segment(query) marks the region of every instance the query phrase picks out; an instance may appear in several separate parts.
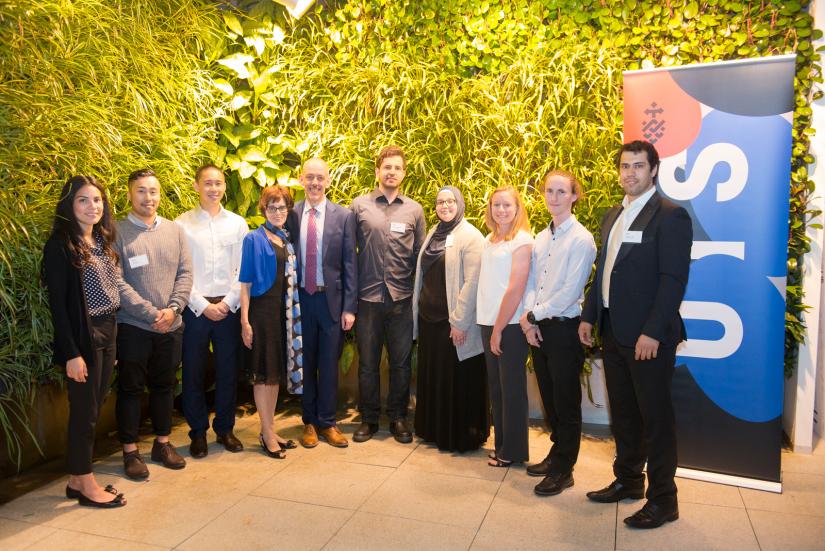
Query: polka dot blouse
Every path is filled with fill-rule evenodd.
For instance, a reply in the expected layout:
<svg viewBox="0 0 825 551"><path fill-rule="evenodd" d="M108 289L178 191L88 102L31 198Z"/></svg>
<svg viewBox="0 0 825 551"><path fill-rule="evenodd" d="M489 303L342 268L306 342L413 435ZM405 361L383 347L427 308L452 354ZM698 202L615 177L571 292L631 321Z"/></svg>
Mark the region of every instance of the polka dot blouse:
<svg viewBox="0 0 825 551"><path fill-rule="evenodd" d="M117 284L118 274L113 260L103 252L103 237L96 233L95 238L95 245L90 250L90 261L84 264L82 276L85 297L90 316L97 317L112 314L117 311L120 305L120 299Z"/></svg>

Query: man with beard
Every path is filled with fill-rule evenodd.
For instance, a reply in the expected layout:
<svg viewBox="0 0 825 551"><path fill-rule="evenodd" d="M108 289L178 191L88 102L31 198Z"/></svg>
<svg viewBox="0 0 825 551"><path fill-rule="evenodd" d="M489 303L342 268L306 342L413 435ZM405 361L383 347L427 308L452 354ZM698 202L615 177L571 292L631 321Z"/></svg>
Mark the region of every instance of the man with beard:
<svg viewBox="0 0 825 551"><path fill-rule="evenodd" d="M368 441L379 428L380 402L380 365L383 347L386 341L389 363L389 393L386 410L390 421L390 431L399 443L412 442L412 433L406 421L408 407L411 370L411 351L413 336L412 300L415 265L426 231L422 205L400 193L406 169L406 159L402 149L396 146L386 146L377 156L375 172L379 188L355 199L350 206L356 217L356 239L358 254L358 284L359 291L357 337L359 357L359 407L362 422L352 438L357 442Z"/></svg>

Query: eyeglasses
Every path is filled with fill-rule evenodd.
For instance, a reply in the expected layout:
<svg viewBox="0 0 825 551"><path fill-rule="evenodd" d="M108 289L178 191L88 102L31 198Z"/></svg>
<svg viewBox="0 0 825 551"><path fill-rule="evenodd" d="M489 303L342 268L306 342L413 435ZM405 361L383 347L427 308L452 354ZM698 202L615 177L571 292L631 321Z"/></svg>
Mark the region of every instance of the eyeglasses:
<svg viewBox="0 0 825 551"><path fill-rule="evenodd" d="M449 199L438 200L436 201L436 205L437 207L444 206L452 206L456 204L457 202L456 200L452 198L447 198Z"/></svg>
<svg viewBox="0 0 825 551"><path fill-rule="evenodd" d="M286 214L289 209L286 205L280 206L273 206L271 205L266 207L266 213L271 214Z"/></svg>

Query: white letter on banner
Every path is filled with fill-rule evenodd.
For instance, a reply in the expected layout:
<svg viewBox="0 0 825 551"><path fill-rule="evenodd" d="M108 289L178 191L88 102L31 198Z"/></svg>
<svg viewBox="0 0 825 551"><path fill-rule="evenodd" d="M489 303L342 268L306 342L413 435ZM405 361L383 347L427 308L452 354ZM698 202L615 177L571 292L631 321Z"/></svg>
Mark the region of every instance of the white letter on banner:
<svg viewBox="0 0 825 551"><path fill-rule="evenodd" d="M716 321L722 324L725 332L721 339L715 340L688 339L684 345L678 350L677 355L682 356L712 359L720 359L728 357L738 350L743 340L743 325L740 317L734 309L727 305L721 303L696 301L683 301L679 311L683 318L701 320Z"/></svg>
<svg viewBox="0 0 825 551"><path fill-rule="evenodd" d="M684 170L687 162L687 151L684 150L672 156L661 159L661 165L659 171L659 182L664 193L674 200L691 200L700 194L704 189L713 170L718 163L723 162L728 164L730 168L730 176L728 180L717 185L716 200L720 202L732 200L743 190L747 182L749 169L746 156L742 150L733 144L725 143L714 143L703 149L698 156L689 177L683 182L676 180L675 175L677 169Z"/></svg>

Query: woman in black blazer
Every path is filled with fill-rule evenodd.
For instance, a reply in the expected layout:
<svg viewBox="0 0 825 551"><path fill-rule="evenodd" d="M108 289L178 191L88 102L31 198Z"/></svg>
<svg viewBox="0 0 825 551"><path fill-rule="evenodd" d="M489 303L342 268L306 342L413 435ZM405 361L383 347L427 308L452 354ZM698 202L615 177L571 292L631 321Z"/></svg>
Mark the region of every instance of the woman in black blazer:
<svg viewBox="0 0 825 551"><path fill-rule="evenodd" d="M148 302L143 300L122 279L117 255L111 246L114 240L114 224L105 191L91 176L74 176L64 185L57 206L52 232L44 248L43 276L47 286L54 330L54 363L65 367L68 380L69 409L67 465L70 476L66 489L66 497L79 500L80 505L105 508L119 507L126 504L124 497L110 486L103 488L96 481L92 472L92 456L96 423L101 405L108 390L115 361L116 313L122 301L132 312L154 322L159 312Z"/></svg>

